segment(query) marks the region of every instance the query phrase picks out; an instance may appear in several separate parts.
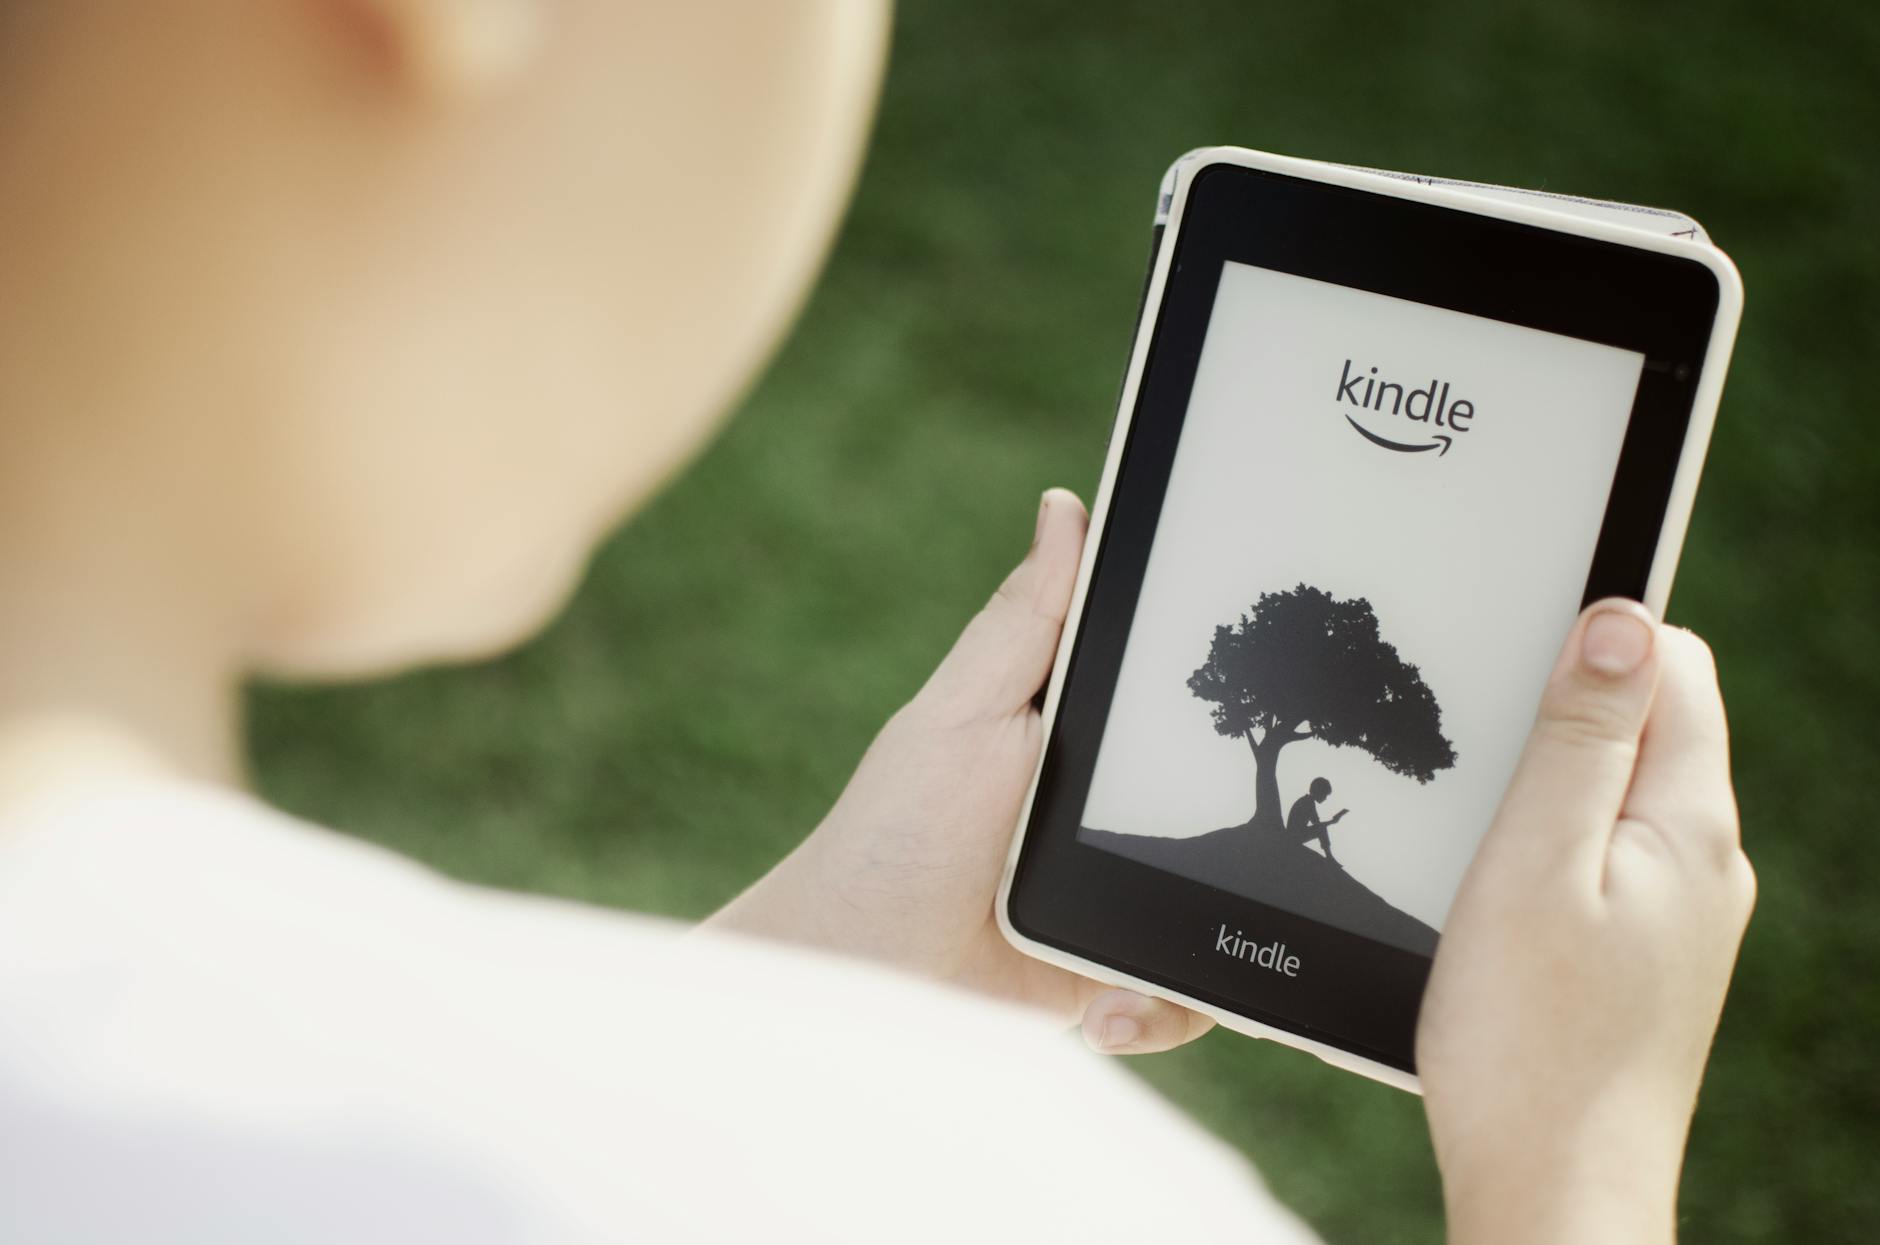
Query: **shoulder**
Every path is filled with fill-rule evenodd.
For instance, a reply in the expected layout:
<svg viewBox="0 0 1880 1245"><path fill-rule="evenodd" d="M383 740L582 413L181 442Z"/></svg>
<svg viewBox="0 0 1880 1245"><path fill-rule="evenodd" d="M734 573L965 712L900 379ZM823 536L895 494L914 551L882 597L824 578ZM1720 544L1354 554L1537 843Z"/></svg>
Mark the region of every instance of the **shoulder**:
<svg viewBox="0 0 1880 1245"><path fill-rule="evenodd" d="M956 1240L1001 1221L1012 1235L1119 1240L1237 1226L1265 1241L1308 1239L1233 1155L1136 1082L1022 1015L867 967L739 940L684 935L667 923L455 884L398 857L290 819L238 793L129 778L9 806L0 822L0 1115L37 1142L0 1175L0 1199L44 1241L129 1238L156 1221L173 1237L240 1236L242 1225L295 1223L308 1239L393 1240L396 1222L451 1223L454 1239L691 1239ZM163 1191L161 1199L80 1199L59 1190L98 1183Z"/></svg>

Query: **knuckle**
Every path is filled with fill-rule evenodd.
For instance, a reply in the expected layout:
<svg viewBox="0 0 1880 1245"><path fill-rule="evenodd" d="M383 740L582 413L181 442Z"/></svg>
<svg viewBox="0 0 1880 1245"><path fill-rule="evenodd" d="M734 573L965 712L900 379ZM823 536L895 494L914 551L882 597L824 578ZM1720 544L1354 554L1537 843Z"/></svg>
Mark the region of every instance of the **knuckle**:
<svg viewBox="0 0 1880 1245"><path fill-rule="evenodd" d="M1714 651L1704 639L1690 630L1679 627L1665 628L1663 633L1667 640L1683 657L1694 670L1701 672L1714 683L1717 675L1717 665Z"/></svg>
<svg viewBox="0 0 1880 1245"><path fill-rule="evenodd" d="M1041 609L1034 588L1021 573L1015 572L1003 581L989 599L982 613L1004 620L1010 625L1021 627L1038 625L1048 620Z"/></svg>
<svg viewBox="0 0 1880 1245"><path fill-rule="evenodd" d="M1725 801L1720 804L1709 806L1693 815L1695 831L1702 840L1711 846L1720 865L1727 868L1742 855L1740 848L1740 830L1737 813L1733 801Z"/></svg>
<svg viewBox="0 0 1880 1245"><path fill-rule="evenodd" d="M1573 685L1552 690L1544 700L1537 728L1543 735L1565 745L1580 748L1636 745L1638 727L1633 710L1621 700Z"/></svg>
<svg viewBox="0 0 1880 1245"><path fill-rule="evenodd" d="M1754 867L1747 855L1740 851L1735 851L1729 864L1726 868L1726 884L1740 916L1746 918L1754 908L1758 894L1758 882Z"/></svg>

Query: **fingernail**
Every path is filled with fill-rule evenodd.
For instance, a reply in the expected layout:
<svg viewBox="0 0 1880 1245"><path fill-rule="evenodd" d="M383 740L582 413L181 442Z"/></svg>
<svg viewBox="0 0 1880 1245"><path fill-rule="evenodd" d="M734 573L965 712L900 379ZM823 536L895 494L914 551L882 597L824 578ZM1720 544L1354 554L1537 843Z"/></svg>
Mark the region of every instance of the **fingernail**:
<svg viewBox="0 0 1880 1245"><path fill-rule="evenodd" d="M1047 492L1041 495L1035 524L1034 535L1032 543L1034 547L1041 540L1050 503L1050 494Z"/></svg>
<svg viewBox="0 0 1880 1245"><path fill-rule="evenodd" d="M1591 672L1609 677L1628 675L1638 669L1646 660L1652 648L1653 634L1651 625L1636 613L1623 609L1611 609L1599 612L1590 619L1583 632L1580 657L1582 666Z"/></svg>
<svg viewBox="0 0 1880 1245"><path fill-rule="evenodd" d="M1097 1051L1105 1053L1114 1052L1132 1047L1142 1036L1142 1026L1138 1020L1125 1014L1115 1014L1104 1019L1094 1046Z"/></svg>

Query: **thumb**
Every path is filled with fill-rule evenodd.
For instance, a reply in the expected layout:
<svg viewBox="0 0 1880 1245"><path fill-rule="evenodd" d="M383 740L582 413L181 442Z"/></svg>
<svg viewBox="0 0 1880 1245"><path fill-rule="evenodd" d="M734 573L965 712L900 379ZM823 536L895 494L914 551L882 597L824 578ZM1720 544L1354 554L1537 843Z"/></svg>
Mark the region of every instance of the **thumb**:
<svg viewBox="0 0 1880 1245"><path fill-rule="evenodd" d="M951 720L966 721L1011 715L1025 708L1047 678L1070 602L1087 525L1086 513L1079 499L1067 490L1054 488L1043 493L1031 549L967 626L919 696Z"/></svg>
<svg viewBox="0 0 1880 1245"><path fill-rule="evenodd" d="M1532 733L1483 851L1504 855L1511 851L1543 867L1557 865L1563 857L1602 869L1606 846L1632 780L1642 733L1658 681L1657 623L1639 602L1613 597L1591 605L1575 623L1545 689ZM1507 841L1518 826L1519 843Z"/></svg>

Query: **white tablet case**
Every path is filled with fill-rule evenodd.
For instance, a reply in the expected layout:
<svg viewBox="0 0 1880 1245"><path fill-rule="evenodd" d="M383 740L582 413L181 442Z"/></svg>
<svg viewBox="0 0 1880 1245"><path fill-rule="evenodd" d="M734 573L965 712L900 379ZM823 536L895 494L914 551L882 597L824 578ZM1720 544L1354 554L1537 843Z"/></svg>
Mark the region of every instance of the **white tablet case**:
<svg viewBox="0 0 1880 1245"><path fill-rule="evenodd" d="M1161 184L1154 220L1155 247L1138 324L1071 603L1042 708L1044 737L1049 740L1071 647L1085 603L1094 555L1100 543L1172 252L1159 244L1166 227L1178 226L1194 174L1207 165L1230 164L1459 209L1481 215L1694 259L1715 272L1720 293L1717 315L1695 394L1686 437L1643 601L1662 618L1684 538L1741 311L1742 293L1738 272L1695 220L1675 211L1555 193L1320 162L1231 147L1192 150L1172 163ZM1003 936L1022 952L1092 979L1169 1000L1211 1017L1226 1029L1305 1050L1328 1063L1412 1092L1421 1092L1417 1077L1398 1069L1250 1019L1029 939L1010 926L1008 904L1013 876L1038 787L1036 770L1021 815L994 907Z"/></svg>

